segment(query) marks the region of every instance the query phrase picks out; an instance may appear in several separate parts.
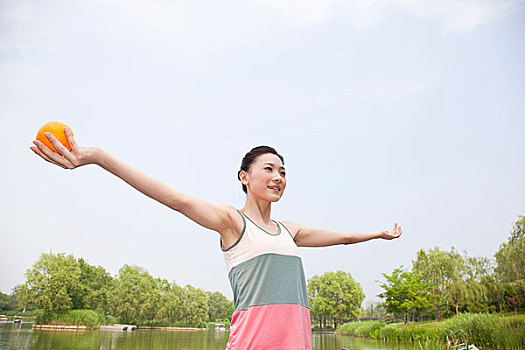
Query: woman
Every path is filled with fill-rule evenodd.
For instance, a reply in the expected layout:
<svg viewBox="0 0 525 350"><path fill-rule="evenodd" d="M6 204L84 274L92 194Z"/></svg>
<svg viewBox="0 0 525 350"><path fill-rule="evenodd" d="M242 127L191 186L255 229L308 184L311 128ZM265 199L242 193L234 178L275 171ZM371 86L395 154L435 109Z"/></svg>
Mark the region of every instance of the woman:
<svg viewBox="0 0 525 350"><path fill-rule="evenodd" d="M232 319L227 349L311 349L311 328L305 278L298 247L318 247L361 242L376 238L393 239L401 236L401 229L396 223L392 232L380 230L371 232L347 232L305 227L292 222L278 222L271 220L271 204L281 198L286 187L286 177L283 157L270 147L260 146L253 149L243 158L238 177L246 194L245 206L239 210L227 205L216 205L195 197L180 192L132 167L98 147L81 147L77 145L69 128L64 128L72 150L68 150L50 134L45 134L59 153L53 152L42 143L35 140L31 149L45 160L66 169L71 169L88 164L96 164L117 176L144 194L181 213L202 226L218 232L234 296L235 311Z"/></svg>

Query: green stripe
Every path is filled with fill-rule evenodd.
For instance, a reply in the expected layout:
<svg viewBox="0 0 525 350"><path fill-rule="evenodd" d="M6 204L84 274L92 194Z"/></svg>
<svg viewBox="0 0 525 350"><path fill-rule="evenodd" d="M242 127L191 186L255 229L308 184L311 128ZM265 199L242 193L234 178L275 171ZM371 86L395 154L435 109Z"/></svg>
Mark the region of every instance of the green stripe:
<svg viewBox="0 0 525 350"><path fill-rule="evenodd" d="M309 308L306 285L302 262L300 257L276 254L264 254L248 260L235 266L230 270L229 277L234 296L235 311L245 310L254 305L291 304L297 304Z"/></svg>

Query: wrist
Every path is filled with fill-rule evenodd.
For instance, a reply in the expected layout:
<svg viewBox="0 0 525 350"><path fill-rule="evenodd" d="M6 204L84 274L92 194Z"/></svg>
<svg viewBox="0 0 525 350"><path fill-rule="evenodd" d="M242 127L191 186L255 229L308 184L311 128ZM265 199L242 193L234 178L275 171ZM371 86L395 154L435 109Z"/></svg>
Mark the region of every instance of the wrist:
<svg viewBox="0 0 525 350"><path fill-rule="evenodd" d="M378 230L370 232L370 237L371 235L372 239L382 239L384 238L383 233L385 232L381 230Z"/></svg>
<svg viewBox="0 0 525 350"><path fill-rule="evenodd" d="M98 147L89 147L86 156L86 163L89 164L95 164L101 166L103 160L104 154L104 150Z"/></svg>

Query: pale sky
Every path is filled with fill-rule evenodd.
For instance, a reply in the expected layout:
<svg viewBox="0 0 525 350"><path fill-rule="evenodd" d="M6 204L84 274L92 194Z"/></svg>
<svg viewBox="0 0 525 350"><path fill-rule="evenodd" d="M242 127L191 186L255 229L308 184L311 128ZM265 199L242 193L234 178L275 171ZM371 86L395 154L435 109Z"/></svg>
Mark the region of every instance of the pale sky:
<svg viewBox="0 0 525 350"><path fill-rule="evenodd" d="M69 172L43 161L29 149L39 127L54 119L70 125L80 145L101 147L124 161L182 191L213 202L242 207L245 199L236 175L243 155L256 145L272 145L285 157L288 185L283 199L272 208L273 219L293 221L305 226L357 231L392 229L395 221L405 230L401 239L324 248L300 248L307 277L341 269L350 273L362 285L368 301L381 292L382 275L402 265L410 267L419 249L455 247L474 256L492 256L507 238L514 222L525 213L525 1L474 1L345 1L333 0L183 1L102 0L84 1L47 1L1 0L0 7L0 147L3 157L0 178L0 291L7 293L25 280L24 273L44 252L71 253L115 275L124 264L141 265L154 276L232 296L217 235L145 196L111 174L92 164Z"/></svg>

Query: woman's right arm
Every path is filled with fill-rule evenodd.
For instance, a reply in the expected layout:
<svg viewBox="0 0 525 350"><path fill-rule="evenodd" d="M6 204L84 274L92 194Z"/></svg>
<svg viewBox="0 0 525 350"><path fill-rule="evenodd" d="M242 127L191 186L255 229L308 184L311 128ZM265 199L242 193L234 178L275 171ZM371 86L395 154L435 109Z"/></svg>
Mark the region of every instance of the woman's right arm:
<svg viewBox="0 0 525 350"><path fill-rule="evenodd" d="M183 193L133 167L100 148L94 147L81 147L77 145L70 130L65 128L66 134L72 150L70 151L51 135L47 137L59 153L54 152L42 143L34 140L35 147L30 147L33 151L47 161L66 169L70 169L89 164L96 164L118 177L145 195L181 213L198 224L209 229L217 231L223 235L227 232L236 231L232 229L235 211L232 207L224 205L216 205L201 199ZM223 237L229 241L228 237Z"/></svg>

